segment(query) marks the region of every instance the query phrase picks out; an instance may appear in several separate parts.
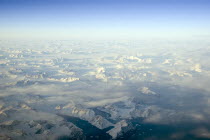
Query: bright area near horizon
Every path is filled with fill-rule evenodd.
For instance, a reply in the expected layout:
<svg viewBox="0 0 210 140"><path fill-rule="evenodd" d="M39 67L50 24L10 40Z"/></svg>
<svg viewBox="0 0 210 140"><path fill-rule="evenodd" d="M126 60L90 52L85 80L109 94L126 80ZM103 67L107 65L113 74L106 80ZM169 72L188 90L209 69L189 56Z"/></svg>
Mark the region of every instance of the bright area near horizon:
<svg viewBox="0 0 210 140"><path fill-rule="evenodd" d="M151 38L174 38L172 39L181 38L209 38L210 26L210 20L209 16L210 10L210 2L206 0L147 0L112 0L102 0L98 1L94 0L87 1L83 0L35 0L0 0L0 39L90 39L128 39Z"/></svg>

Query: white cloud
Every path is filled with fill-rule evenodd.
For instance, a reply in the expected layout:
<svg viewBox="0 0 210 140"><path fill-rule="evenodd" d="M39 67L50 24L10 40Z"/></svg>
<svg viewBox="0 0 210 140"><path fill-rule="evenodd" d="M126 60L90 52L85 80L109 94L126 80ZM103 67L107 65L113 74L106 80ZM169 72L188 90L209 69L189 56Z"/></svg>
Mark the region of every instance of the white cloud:
<svg viewBox="0 0 210 140"><path fill-rule="evenodd" d="M200 64L196 64L190 69L200 73L201 71L202 73L201 65Z"/></svg>
<svg viewBox="0 0 210 140"><path fill-rule="evenodd" d="M9 60L0 60L0 65L3 64L7 64L11 61Z"/></svg>
<svg viewBox="0 0 210 140"><path fill-rule="evenodd" d="M87 105L93 107L99 106L103 106L107 104L112 104L116 102L123 101L127 100L129 98L125 96L124 97L116 98L105 99L94 101L87 102Z"/></svg>
<svg viewBox="0 0 210 140"><path fill-rule="evenodd" d="M169 64L171 60L169 59L165 59L165 61L161 64Z"/></svg>
<svg viewBox="0 0 210 140"><path fill-rule="evenodd" d="M86 75L94 75L96 79L99 79L105 82L107 82L108 79L105 74L105 68L103 67L97 67L95 71L91 72L90 72Z"/></svg>
<svg viewBox="0 0 210 140"><path fill-rule="evenodd" d="M62 78L58 79L54 78L46 78L50 81L54 81L63 82L68 82L66 83L71 82L78 81L79 79L80 78L73 77L69 77L67 78Z"/></svg>
<svg viewBox="0 0 210 140"><path fill-rule="evenodd" d="M152 95L158 94L156 92L152 91L147 87L144 87L140 88L137 90L144 94L154 94Z"/></svg>
<svg viewBox="0 0 210 140"><path fill-rule="evenodd" d="M170 75L171 76L175 76L184 77L185 76L192 77L192 74L182 71L167 71Z"/></svg>

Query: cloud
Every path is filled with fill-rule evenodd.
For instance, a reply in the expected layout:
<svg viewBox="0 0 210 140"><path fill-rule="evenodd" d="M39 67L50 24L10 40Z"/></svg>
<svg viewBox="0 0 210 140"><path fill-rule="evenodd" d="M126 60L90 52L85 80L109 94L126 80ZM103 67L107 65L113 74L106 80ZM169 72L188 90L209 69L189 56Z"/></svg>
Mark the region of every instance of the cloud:
<svg viewBox="0 0 210 140"><path fill-rule="evenodd" d="M124 97L116 98L105 99L94 101L87 102L87 105L91 107L103 106L108 104L112 104L116 102L123 101L125 101L129 98L125 96Z"/></svg>
<svg viewBox="0 0 210 140"><path fill-rule="evenodd" d="M0 117L9 120L18 120L25 119L25 123L29 123L31 120L36 121L48 119L63 127L56 126L51 135L60 129L67 134L69 125L62 118L57 116L56 113L65 113L70 116L78 117L87 120L98 128L102 129L110 125L107 120L112 119L115 123L125 119L129 121L133 118L143 118L145 123L168 124L182 122L207 122L209 113L208 110L210 104L209 97L209 86L208 59L203 60L202 54L202 50L196 51L196 55L181 49L175 53L173 49L165 49L169 44L160 49L156 49L151 52L153 48L141 47L133 48L129 46L123 47L119 49L114 48L100 47L97 43L83 44L65 41L63 42L56 41L46 47L34 48L34 46L46 46L42 44L37 45L30 42L29 44L34 50L29 50L22 48L19 50L10 48L8 52L4 52L4 55L0 56L1 71L0 76L1 80L0 85ZM202 129L195 133L204 133L208 135L208 131ZM5 61L4 57L9 56L13 56ZM46 126L36 123L41 128ZM144 96L147 95L155 95L157 94L161 96ZM112 44L105 42L104 46ZM144 55L138 55L140 51ZM196 110L197 108L202 109L201 111ZM99 112L93 110L97 108ZM21 56L26 57L23 60ZM117 135L113 133L114 138ZM67 52L71 49L71 53ZM148 87L142 85L150 85ZM7 101L4 105L3 101ZM197 104L193 104L195 100ZM135 89L141 85L137 90Z"/></svg>
<svg viewBox="0 0 210 140"><path fill-rule="evenodd" d="M161 63L164 64L169 64L171 60L169 59L165 59L165 61Z"/></svg>
<svg viewBox="0 0 210 140"><path fill-rule="evenodd" d="M79 78L73 77L70 77L66 78L62 78L58 79L54 78L48 78L46 79L50 81L63 82L65 83L77 81L79 80Z"/></svg>
<svg viewBox="0 0 210 140"><path fill-rule="evenodd" d="M144 94L154 94L152 95L158 94L156 92L152 91L147 87L144 87L140 88L137 90Z"/></svg>
<svg viewBox="0 0 210 140"><path fill-rule="evenodd" d="M199 138L205 138L210 139L210 131L206 128L203 127L201 128L196 129L191 132L192 134Z"/></svg>
<svg viewBox="0 0 210 140"><path fill-rule="evenodd" d="M171 76L177 76L182 77L187 76L188 77L192 77L192 74L186 72L180 71L167 71L170 75Z"/></svg>
<svg viewBox="0 0 210 140"><path fill-rule="evenodd" d="M96 79L99 79L105 82L107 82L108 78L107 76L106 78L105 72L105 68L103 67L97 67L95 71L94 72L90 72L86 75L94 75Z"/></svg>
<svg viewBox="0 0 210 140"><path fill-rule="evenodd" d="M200 73L201 71L202 73L201 65L200 64L196 64L190 69Z"/></svg>
<svg viewBox="0 0 210 140"><path fill-rule="evenodd" d="M5 64L7 64L11 61L9 60L0 60L0 65Z"/></svg>

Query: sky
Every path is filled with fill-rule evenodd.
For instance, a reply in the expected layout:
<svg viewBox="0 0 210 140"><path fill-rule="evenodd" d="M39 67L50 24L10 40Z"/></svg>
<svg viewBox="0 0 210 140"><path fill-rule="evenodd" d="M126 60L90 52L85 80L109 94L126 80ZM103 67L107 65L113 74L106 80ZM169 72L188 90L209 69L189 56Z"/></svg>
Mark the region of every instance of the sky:
<svg viewBox="0 0 210 140"><path fill-rule="evenodd" d="M117 39L125 39L129 38L132 39L147 38L173 38L196 37L210 37L210 0L0 0L0 39L68 39L83 38L104 39L108 38Z"/></svg>

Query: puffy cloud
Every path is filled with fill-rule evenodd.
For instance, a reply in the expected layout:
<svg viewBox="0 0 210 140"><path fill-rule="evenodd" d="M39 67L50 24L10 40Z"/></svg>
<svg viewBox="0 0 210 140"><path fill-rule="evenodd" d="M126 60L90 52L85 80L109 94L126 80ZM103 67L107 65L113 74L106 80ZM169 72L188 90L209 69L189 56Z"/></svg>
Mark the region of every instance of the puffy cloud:
<svg viewBox="0 0 210 140"><path fill-rule="evenodd" d="M71 71L65 70L59 70L58 72L62 74L71 75L75 75L75 73Z"/></svg>
<svg viewBox="0 0 210 140"><path fill-rule="evenodd" d="M58 79L54 78L46 78L50 81L54 81L61 82L68 82L66 83L71 82L78 81L79 79L80 78L73 77L69 77L67 78L62 78Z"/></svg>
<svg viewBox="0 0 210 140"><path fill-rule="evenodd" d="M152 63L152 59L150 58L146 59L143 61L148 64L151 64Z"/></svg>
<svg viewBox="0 0 210 140"><path fill-rule="evenodd" d="M161 63L164 64L169 64L171 60L169 59L165 59L165 61Z"/></svg>
<svg viewBox="0 0 210 140"><path fill-rule="evenodd" d="M201 65L200 64L196 64L190 69L200 73L201 71L202 73Z"/></svg>
<svg viewBox="0 0 210 140"><path fill-rule="evenodd" d="M11 61L9 60L0 60L0 65L3 64L7 64Z"/></svg>
<svg viewBox="0 0 210 140"><path fill-rule="evenodd" d="M126 58L129 60L135 60L139 62L142 62L143 60L137 57L133 56L130 56Z"/></svg>
<svg viewBox="0 0 210 140"><path fill-rule="evenodd" d="M185 76L192 77L192 74L186 72L180 71L167 71L170 75L171 76L175 76L184 77Z"/></svg>
<svg viewBox="0 0 210 140"><path fill-rule="evenodd" d="M147 87L144 87L140 88L137 90L144 94L154 94L152 95L158 94L156 92L152 91Z"/></svg>
<svg viewBox="0 0 210 140"><path fill-rule="evenodd" d="M71 116L78 117L87 121L100 129L110 126L115 126L109 131L113 138L118 136L124 128L129 126L129 121L133 118L143 118L145 123L166 124L181 122L207 122L209 113L202 113L204 109L208 110L209 106L209 101L204 102L201 97L208 99L208 94L210 90L208 85L209 81L208 64L207 59L203 60L202 53L202 49L196 52L196 56L181 49L175 53L173 49L166 50L163 48L151 52L151 48L141 48L141 47L129 49L103 48L97 46L99 45L92 43L88 44L84 43L84 48L82 44L61 42L67 45L56 47L59 42L57 42L47 47L34 48L34 43L29 45L34 49L27 49L21 48L21 50L13 49L6 49L0 57L1 70L0 77L2 79L0 84L0 119L3 125L12 125L15 120L19 121L24 120L23 128L27 128L29 124L35 124L40 131L50 135L57 133L68 135L71 130L72 125L55 114L62 113ZM41 129L46 126L38 122L38 121L46 119L54 122L53 129L47 131ZM201 94L193 94L195 88L202 89ZM151 87L141 87L136 92L136 87L140 85L147 85L148 83ZM199 130L199 134L204 132L207 137L209 132L203 130ZM142 94L154 95L158 93L159 96L146 96ZM116 124L109 123L108 119L112 119ZM205 71L201 69L201 64L205 66ZM23 134L15 129L14 133ZM196 106L192 104L196 97ZM182 87L187 90L176 90ZM202 111L197 111L196 108L202 108ZM199 72L199 76L195 76L195 72ZM48 120L46 124L52 124ZM6 100L7 104L1 103ZM174 90L168 90L168 87L169 87ZM138 55L140 51L143 55ZM30 134L34 137L34 132ZM130 100L131 97L136 100ZM7 60L2 58L8 57ZM26 58L22 60L22 56ZM126 122L122 122L125 118ZM189 56L192 59L188 60ZM199 64L194 63L199 62ZM17 106L12 105L17 104Z"/></svg>
<svg viewBox="0 0 210 140"><path fill-rule="evenodd" d="M117 67L115 68L119 69L123 69L124 67L124 66L119 64L115 66Z"/></svg>
<svg viewBox="0 0 210 140"><path fill-rule="evenodd" d="M102 81L107 82L108 79L105 74L105 68L103 67L97 67L95 72L89 72L88 75L94 75L96 79L101 79Z"/></svg>

